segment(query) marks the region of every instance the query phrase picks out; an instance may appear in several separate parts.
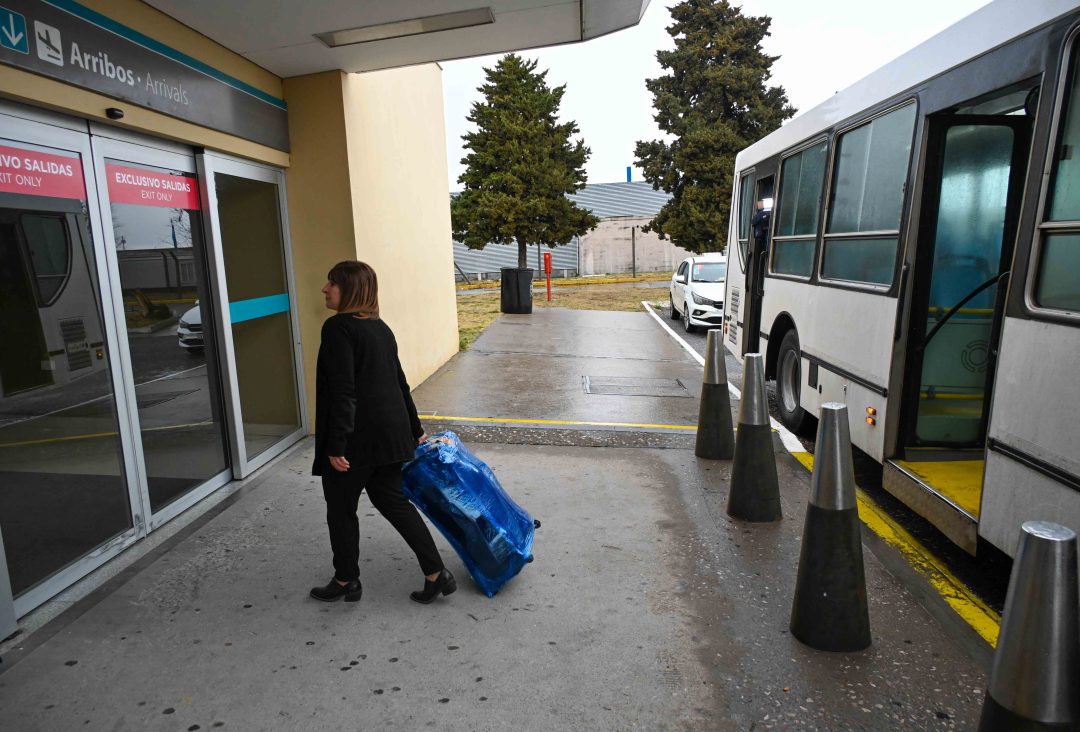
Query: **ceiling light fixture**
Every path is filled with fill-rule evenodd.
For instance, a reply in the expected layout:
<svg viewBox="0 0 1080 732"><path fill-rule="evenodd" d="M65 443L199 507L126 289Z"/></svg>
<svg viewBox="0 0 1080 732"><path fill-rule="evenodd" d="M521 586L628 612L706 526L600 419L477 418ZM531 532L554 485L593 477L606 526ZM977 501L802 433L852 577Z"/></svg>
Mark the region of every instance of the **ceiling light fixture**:
<svg viewBox="0 0 1080 732"><path fill-rule="evenodd" d="M354 28L315 34L317 38L330 48L376 41L471 27L494 23L494 16L490 7L474 9Z"/></svg>

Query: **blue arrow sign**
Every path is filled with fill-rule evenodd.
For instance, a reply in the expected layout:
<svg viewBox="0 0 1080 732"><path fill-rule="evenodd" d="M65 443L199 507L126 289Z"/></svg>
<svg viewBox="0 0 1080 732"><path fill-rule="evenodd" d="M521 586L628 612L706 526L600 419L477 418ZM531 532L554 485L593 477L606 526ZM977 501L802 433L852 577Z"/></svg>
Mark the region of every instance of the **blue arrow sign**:
<svg viewBox="0 0 1080 732"><path fill-rule="evenodd" d="M29 54L29 43L25 16L0 6L0 48L8 49L25 54Z"/></svg>

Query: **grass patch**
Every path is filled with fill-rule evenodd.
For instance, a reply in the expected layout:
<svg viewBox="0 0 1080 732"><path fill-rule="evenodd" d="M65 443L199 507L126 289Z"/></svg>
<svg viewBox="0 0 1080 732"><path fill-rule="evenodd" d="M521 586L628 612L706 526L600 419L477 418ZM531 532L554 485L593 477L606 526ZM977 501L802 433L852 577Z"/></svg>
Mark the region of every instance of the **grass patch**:
<svg viewBox="0 0 1080 732"><path fill-rule="evenodd" d="M549 307L586 310L638 312L642 310L641 301L658 302L667 298L666 290L659 288L630 288L611 285L593 285L588 287L552 291L552 302L548 302L544 291L534 291L534 308L544 308ZM479 295L462 295L457 298L459 337L459 349L465 351L487 327L500 316L500 293L490 293Z"/></svg>
<svg viewBox="0 0 1080 732"><path fill-rule="evenodd" d="M457 299L457 311L459 335L459 350L466 351L484 329L497 319L500 313L501 298L498 293L489 294L464 296Z"/></svg>
<svg viewBox="0 0 1080 732"><path fill-rule="evenodd" d="M551 282L553 288L562 287L569 287L587 285L592 286L596 285L659 281L668 281L672 276L670 272L649 272L633 276L629 273L558 278L553 278ZM462 282L456 283L456 289L463 290L496 288L500 286L498 280L480 280L482 281ZM543 285L545 279L542 275L534 280L534 286Z"/></svg>
<svg viewBox="0 0 1080 732"><path fill-rule="evenodd" d="M534 293L534 307L550 307L583 310L620 311L635 312L642 311L641 301L658 301L662 298L666 300L666 292L661 289L630 288L599 285L591 287L569 290L552 290L552 301L547 303L545 292Z"/></svg>

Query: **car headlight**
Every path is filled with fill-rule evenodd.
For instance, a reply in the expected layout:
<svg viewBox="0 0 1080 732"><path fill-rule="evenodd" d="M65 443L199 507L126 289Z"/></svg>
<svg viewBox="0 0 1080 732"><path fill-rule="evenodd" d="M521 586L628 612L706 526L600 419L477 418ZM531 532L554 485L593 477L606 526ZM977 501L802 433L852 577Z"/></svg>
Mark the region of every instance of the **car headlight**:
<svg viewBox="0 0 1080 732"><path fill-rule="evenodd" d="M694 303L698 305L711 305L711 301L698 295L697 293L692 293L692 298Z"/></svg>

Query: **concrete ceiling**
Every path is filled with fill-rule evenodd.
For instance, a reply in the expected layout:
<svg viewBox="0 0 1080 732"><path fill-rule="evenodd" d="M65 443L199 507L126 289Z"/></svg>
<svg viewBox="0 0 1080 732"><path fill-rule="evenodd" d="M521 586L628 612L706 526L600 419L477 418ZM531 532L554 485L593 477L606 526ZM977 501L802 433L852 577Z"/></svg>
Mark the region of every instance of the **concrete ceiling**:
<svg viewBox="0 0 1080 732"><path fill-rule="evenodd" d="M336 69L359 72L583 41L638 24L650 0L192 0L145 0L149 4L283 78ZM317 34L486 7L491 9L495 23L471 27L330 48L313 36Z"/></svg>

